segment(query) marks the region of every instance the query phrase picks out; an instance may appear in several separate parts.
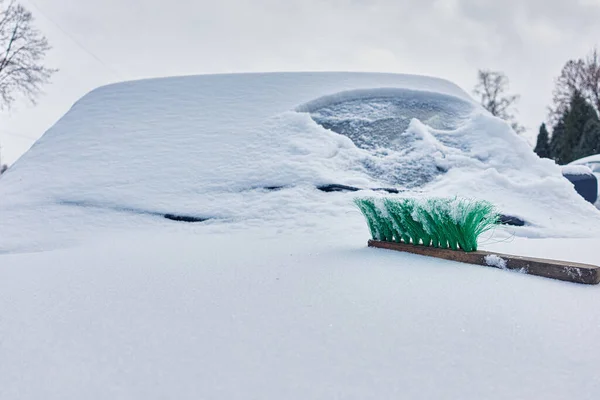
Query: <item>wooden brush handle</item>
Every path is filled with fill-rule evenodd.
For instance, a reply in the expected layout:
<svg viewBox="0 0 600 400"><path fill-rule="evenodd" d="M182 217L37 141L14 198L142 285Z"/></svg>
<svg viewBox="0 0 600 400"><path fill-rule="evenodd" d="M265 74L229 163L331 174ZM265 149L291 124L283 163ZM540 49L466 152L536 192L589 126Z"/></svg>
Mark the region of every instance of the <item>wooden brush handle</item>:
<svg viewBox="0 0 600 400"><path fill-rule="evenodd" d="M506 269L519 271L523 273L566 281L585 284L600 284L600 267L592 265L563 261L508 255L483 251L467 252L401 243L369 240L368 246L373 247L406 252L453 261L486 266L497 266L490 260L503 261Z"/></svg>

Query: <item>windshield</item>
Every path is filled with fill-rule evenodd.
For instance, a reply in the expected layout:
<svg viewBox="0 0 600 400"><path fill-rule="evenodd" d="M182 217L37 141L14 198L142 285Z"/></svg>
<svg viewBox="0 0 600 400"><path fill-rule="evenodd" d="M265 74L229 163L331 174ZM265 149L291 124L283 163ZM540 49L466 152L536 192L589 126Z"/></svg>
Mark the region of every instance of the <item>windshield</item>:
<svg viewBox="0 0 600 400"><path fill-rule="evenodd" d="M464 150L468 147L468 143L462 143L460 135L451 134L464 123L472 111L472 105L457 98L435 93L402 89L388 89L375 92L363 91L349 92L316 101L304 106L304 110L309 112L313 120L325 128L350 138L356 146L369 152L363 161L363 166L369 174L392 184L409 188L420 186L434 179L436 175L445 172L445 166L435 161L431 152L423 151L423 141L430 139L437 141L443 145ZM414 119L420 122L427 132L418 130L418 124L412 130L411 123Z"/></svg>

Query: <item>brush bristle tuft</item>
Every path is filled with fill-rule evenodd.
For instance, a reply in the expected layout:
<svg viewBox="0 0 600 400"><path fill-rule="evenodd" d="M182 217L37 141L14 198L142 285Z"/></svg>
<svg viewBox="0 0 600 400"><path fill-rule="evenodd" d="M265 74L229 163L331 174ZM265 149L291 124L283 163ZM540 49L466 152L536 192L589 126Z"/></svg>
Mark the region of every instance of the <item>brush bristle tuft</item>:
<svg viewBox="0 0 600 400"><path fill-rule="evenodd" d="M428 198L424 199L408 198L359 198L354 201L365 218L373 239L380 241L392 241L457 250L469 252L477 250L477 239L483 233L493 228L499 222L499 215L492 204L486 201L455 198Z"/></svg>

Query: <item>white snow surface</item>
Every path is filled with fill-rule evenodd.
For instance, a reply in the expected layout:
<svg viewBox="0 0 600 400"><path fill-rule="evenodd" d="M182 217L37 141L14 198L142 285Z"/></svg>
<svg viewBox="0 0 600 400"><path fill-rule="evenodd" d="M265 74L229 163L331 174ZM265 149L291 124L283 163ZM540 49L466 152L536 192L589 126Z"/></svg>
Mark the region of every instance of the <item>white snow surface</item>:
<svg viewBox="0 0 600 400"><path fill-rule="evenodd" d="M573 164L575 165L566 165L561 167L563 174L578 175L591 175L592 171L588 166L584 165L579 165Z"/></svg>
<svg viewBox="0 0 600 400"><path fill-rule="evenodd" d="M600 388L597 367L600 351L595 345L600 331L600 314L596 312L600 292L595 288L477 266L439 261L408 254L365 248L366 233L357 223L342 227L299 234L258 228L207 234L202 229L189 224L178 230L171 228L113 234L76 248L29 254L0 255L0 337L0 399L199 399L325 399L508 399L595 399ZM576 261L598 262L597 241L586 239L517 239L499 249L552 256L571 254ZM572 254L572 248L591 248Z"/></svg>
<svg viewBox="0 0 600 400"><path fill-rule="evenodd" d="M507 264L506 260L497 255L493 254L485 256L485 261L488 266L498 267L497 268L503 269L503 270L507 268Z"/></svg>
<svg viewBox="0 0 600 400"><path fill-rule="evenodd" d="M334 183L366 188L397 187L412 196L461 196L489 200L505 213L526 219L526 227L501 227L483 236L479 245L488 251L599 264L599 211L579 197L554 163L540 158L502 121L487 114L454 84L434 78L389 74L329 73L280 73L198 76L130 82L100 88L85 96L0 179L0 399L312 399L417 399L596 398L600 385L598 373L600 322L598 288L366 247L368 228L351 200L358 195L384 196L381 192L323 193L315 185ZM407 110L397 99L412 98L433 106L417 118L389 118ZM164 212L214 218L194 224L165 220ZM419 176L419 166L424 172L423 184L408 188L401 171ZM359 126L381 136L381 141L353 136ZM318 124L315 120L349 129L346 137ZM450 126L435 107L447 105Z"/></svg>
<svg viewBox="0 0 600 400"><path fill-rule="evenodd" d="M569 165L577 165L591 163L595 163L600 162L600 154L596 154L594 155L588 156L571 162Z"/></svg>

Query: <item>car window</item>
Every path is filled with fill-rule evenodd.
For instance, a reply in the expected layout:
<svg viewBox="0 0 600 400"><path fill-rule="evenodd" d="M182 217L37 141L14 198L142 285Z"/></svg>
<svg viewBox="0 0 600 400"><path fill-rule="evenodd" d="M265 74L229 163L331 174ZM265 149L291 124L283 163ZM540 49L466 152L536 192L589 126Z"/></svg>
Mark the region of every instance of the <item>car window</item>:
<svg viewBox="0 0 600 400"><path fill-rule="evenodd" d="M453 130L458 128L472 109L471 105L458 99L433 93L419 92L408 90L398 90L393 96L360 98L343 101L321 107L312 111L311 116L318 123L326 128L349 137L359 148L370 149L383 148L401 150L406 148L406 142L402 140L401 135L405 132L413 118L435 129L442 130Z"/></svg>
<svg viewBox="0 0 600 400"><path fill-rule="evenodd" d="M436 164L431 154L419 154L415 147L422 138L406 133L412 120L416 119L429 127L439 131L452 132L460 127L473 110L472 105L460 99L435 93L397 89L385 95L378 93L372 95L356 96L310 108L309 112L313 120L325 128L346 136L351 139L356 146L370 152L371 156L364 159L363 166L370 175L388 182L410 188L420 186L434 179L436 175L445 172L443 168ZM446 146L465 149L470 145L456 136L445 134L435 138ZM383 158L391 162L382 162Z"/></svg>

